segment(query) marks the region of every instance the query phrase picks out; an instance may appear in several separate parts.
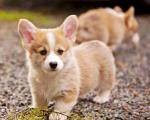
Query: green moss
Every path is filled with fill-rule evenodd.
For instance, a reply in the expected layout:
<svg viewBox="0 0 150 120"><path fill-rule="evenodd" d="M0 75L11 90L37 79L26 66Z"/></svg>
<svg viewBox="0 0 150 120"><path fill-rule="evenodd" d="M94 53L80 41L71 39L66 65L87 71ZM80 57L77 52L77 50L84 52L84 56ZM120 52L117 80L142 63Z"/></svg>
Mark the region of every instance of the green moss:
<svg viewBox="0 0 150 120"><path fill-rule="evenodd" d="M18 112L14 113L11 113L7 118L7 120L15 120L13 119L18 120L45 120L49 115L49 111L47 110L43 110L36 108L37 109L29 108L27 109L26 109L22 111L17 113Z"/></svg>
<svg viewBox="0 0 150 120"><path fill-rule="evenodd" d="M6 120L48 120L49 116L51 113L56 113L50 109L46 110L42 110L37 108L32 109L34 108L28 108L20 112L12 113L8 116ZM77 114L72 113L70 117L68 117L68 120L94 120L90 117L82 117ZM58 113L56 114L60 114L62 113Z"/></svg>

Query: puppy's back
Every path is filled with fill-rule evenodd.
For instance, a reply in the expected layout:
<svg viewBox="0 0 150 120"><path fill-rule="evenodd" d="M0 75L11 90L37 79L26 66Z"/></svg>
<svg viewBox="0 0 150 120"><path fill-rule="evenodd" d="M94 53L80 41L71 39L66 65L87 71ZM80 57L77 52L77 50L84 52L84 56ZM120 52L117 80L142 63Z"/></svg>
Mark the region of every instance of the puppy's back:
<svg viewBox="0 0 150 120"><path fill-rule="evenodd" d="M123 36L125 31L123 18L122 17L121 12L120 14L116 12L111 9L107 8L98 8L100 9L95 9L88 11L87 12L80 15L79 18L79 28L77 36L77 42L83 42L95 39L102 41L107 44L107 43L111 42L112 39L121 35Z"/></svg>

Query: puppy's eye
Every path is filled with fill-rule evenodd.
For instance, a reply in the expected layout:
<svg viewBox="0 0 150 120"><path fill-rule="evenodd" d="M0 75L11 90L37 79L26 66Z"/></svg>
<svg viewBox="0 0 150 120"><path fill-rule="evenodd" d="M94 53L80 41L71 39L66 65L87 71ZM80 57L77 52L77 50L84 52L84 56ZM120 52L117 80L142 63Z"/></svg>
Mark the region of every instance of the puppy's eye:
<svg viewBox="0 0 150 120"><path fill-rule="evenodd" d="M47 50L44 49L39 52L41 55L46 55L47 54Z"/></svg>
<svg viewBox="0 0 150 120"><path fill-rule="evenodd" d="M60 55L62 55L64 51L65 50L59 49L58 48L57 53Z"/></svg>

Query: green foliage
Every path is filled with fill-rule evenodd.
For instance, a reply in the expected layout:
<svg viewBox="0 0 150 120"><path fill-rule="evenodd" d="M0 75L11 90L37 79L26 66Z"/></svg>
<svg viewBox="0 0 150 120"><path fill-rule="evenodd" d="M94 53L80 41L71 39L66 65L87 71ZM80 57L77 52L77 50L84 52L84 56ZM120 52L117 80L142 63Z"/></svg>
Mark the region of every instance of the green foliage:
<svg viewBox="0 0 150 120"><path fill-rule="evenodd" d="M55 17L49 15L45 15L38 13L27 11L21 11L13 10L9 11L5 10L0 10L0 20L9 21L17 21L21 18L25 18L31 20L33 22L37 22L35 23L43 25L47 26L45 25L51 25L49 24L53 25L56 25L58 22Z"/></svg>
<svg viewBox="0 0 150 120"><path fill-rule="evenodd" d="M58 113L51 110L53 109L42 110L38 108L28 108L20 112L11 113L7 118L6 120L48 120L50 114L54 113L61 114L63 113ZM82 117L77 114L72 113L69 117L68 115L68 120L94 120L90 117Z"/></svg>
<svg viewBox="0 0 150 120"><path fill-rule="evenodd" d="M7 118L7 120L15 120L13 119L18 120L44 120L48 117L49 113L49 111L47 110L43 110L36 108L37 109L29 108L27 109L26 109L22 111L17 113L18 112L14 113L11 113Z"/></svg>

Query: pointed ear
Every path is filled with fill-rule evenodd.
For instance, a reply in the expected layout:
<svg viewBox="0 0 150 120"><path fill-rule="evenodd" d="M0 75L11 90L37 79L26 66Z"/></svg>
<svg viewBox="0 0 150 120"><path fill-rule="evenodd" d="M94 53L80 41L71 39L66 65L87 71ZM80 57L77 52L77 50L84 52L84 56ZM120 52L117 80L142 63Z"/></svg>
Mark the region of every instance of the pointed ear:
<svg viewBox="0 0 150 120"><path fill-rule="evenodd" d="M78 26L78 19L76 15L70 15L70 16L66 18L62 26L63 31L65 36L68 40L75 41L76 39L76 34Z"/></svg>
<svg viewBox="0 0 150 120"><path fill-rule="evenodd" d="M28 44L32 43L33 38L34 40L35 33L37 29L31 22L26 19L20 19L18 25L18 30L20 34L23 38L23 42Z"/></svg>
<svg viewBox="0 0 150 120"><path fill-rule="evenodd" d="M127 15L125 16L134 16L134 14L135 10L133 6L131 6L127 11L125 14Z"/></svg>
<svg viewBox="0 0 150 120"><path fill-rule="evenodd" d="M125 14L125 22L128 28L129 26L129 29L132 25L132 18L134 17L134 13L135 11L133 6L131 6L127 11Z"/></svg>

